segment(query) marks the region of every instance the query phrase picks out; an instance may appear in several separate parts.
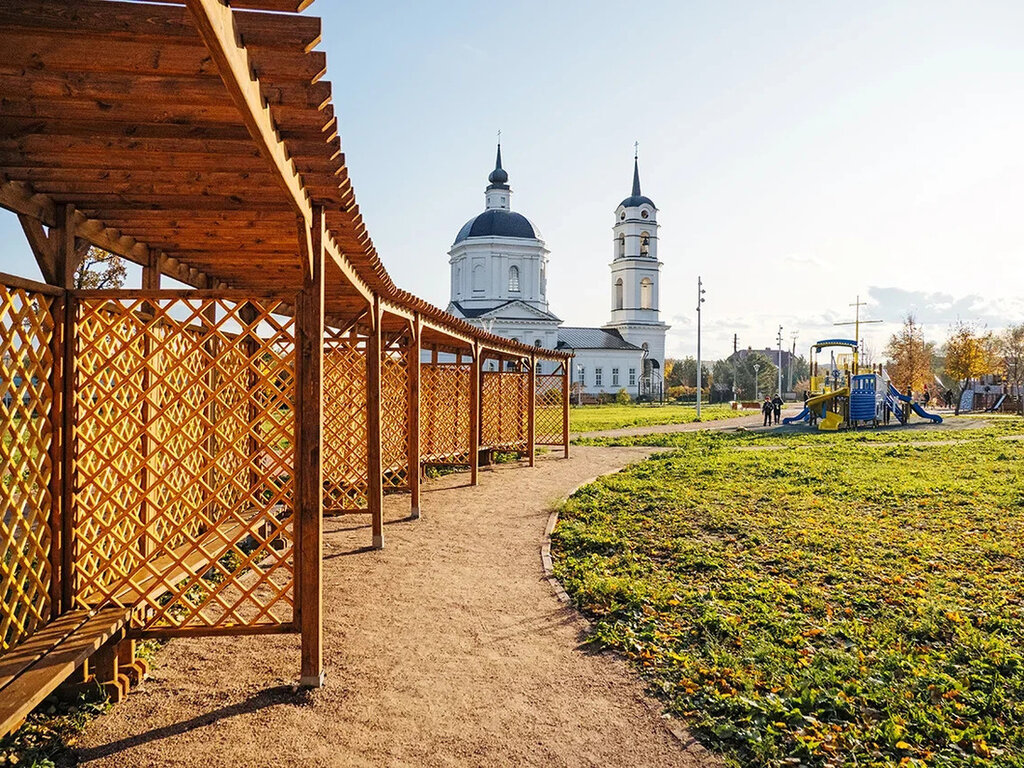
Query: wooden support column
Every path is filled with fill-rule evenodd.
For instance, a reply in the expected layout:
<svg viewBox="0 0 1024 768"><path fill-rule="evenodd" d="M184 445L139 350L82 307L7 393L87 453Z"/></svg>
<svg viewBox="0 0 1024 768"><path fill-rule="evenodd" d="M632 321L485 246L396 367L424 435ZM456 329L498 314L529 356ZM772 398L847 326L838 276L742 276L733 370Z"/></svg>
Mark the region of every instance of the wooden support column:
<svg viewBox="0 0 1024 768"><path fill-rule="evenodd" d="M482 366L481 361L482 351L478 342L474 342L472 365L470 380L470 403L469 426L470 432L469 439L470 483L474 486L478 484L480 439L481 383Z"/></svg>
<svg viewBox="0 0 1024 768"><path fill-rule="evenodd" d="M569 458L570 426L570 363L568 359L563 363L562 370L562 382L563 432L564 458Z"/></svg>
<svg viewBox="0 0 1024 768"><path fill-rule="evenodd" d="M372 546L379 549L383 547L383 500L381 400L382 396L381 375L382 346L382 314L379 295L374 294L370 315L370 328L367 346L366 373L367 399L367 414L368 506L371 517L372 539Z"/></svg>
<svg viewBox="0 0 1024 768"><path fill-rule="evenodd" d="M140 419L142 429L140 451L143 461L139 479L141 498L139 515L142 531L142 536L139 545L141 555L147 559L152 552L154 538L151 534L150 528L152 520L152 503L150 497L150 491L152 483L150 462L153 451L153 441L150 433L154 406L151 400L151 364L143 366L141 387L143 395L140 411ZM160 290L160 274L157 253L153 251L147 264L142 268L142 289L147 290ZM152 334L146 333L143 338L143 358L151 362L152 352ZM143 306L151 313L155 315L155 305L147 303Z"/></svg>
<svg viewBox="0 0 1024 768"><path fill-rule="evenodd" d="M420 370L422 323L421 315L417 311L410 325L411 333L410 343L407 352L408 392L408 433L407 476L410 493L410 517L417 520L421 515L420 503L421 457L420 440Z"/></svg>
<svg viewBox="0 0 1024 768"><path fill-rule="evenodd" d="M536 380L537 360L536 355L531 355L529 362L527 404L528 415L527 426L527 445L529 466L535 466L536 443Z"/></svg>
<svg viewBox="0 0 1024 768"><path fill-rule="evenodd" d="M54 395L60 399L59 409L61 422L59 426L60 464L53 469L60 474L59 531L60 568L54 573L54 579L60 581L61 613L68 611L74 607L75 588L74 571L74 498L75 464L74 460L76 411L74 398L75 358L75 341L74 330L77 311L76 299L69 292L64 301L60 373L61 390ZM75 210L70 204L58 207L56 225L50 233L54 240L56 277L60 286L66 289L73 288L79 257L75 247Z"/></svg>
<svg viewBox="0 0 1024 768"><path fill-rule="evenodd" d="M323 493L322 438L324 304L324 224L323 209L318 207L315 211L310 241L312 246L308 262L303 264L304 283L296 309L297 391L295 468L298 541L296 606L301 632L301 667L300 686L320 687L324 684L322 603Z"/></svg>

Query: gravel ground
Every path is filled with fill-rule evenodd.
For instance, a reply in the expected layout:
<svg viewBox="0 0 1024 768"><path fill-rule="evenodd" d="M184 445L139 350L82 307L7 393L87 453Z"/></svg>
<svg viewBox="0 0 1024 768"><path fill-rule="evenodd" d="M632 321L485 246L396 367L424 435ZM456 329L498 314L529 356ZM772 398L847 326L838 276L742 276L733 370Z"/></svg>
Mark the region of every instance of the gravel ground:
<svg viewBox="0 0 1024 768"><path fill-rule="evenodd" d="M539 550L551 504L582 482L646 456L651 449L574 447L572 459L542 458L534 469L507 465L482 471L478 488L467 487L464 473L446 477L425 485L422 520L406 521L407 497L387 497L386 548L368 551L370 533L364 518L336 518L326 521L324 569L327 687L307 694L293 690L298 670L298 637L288 636L175 640L160 653L153 676L120 705L91 724L77 745L82 763L91 766L621 766L702 766L719 764L693 742L680 744L668 731L637 677L618 659L580 647L584 625L574 610L561 604L543 575Z"/></svg>

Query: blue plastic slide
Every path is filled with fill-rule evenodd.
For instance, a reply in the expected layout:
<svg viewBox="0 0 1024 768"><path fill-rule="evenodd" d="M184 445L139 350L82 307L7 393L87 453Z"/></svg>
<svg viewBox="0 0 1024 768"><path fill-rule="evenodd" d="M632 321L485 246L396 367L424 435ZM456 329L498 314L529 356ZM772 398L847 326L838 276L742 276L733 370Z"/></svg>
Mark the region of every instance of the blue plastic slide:
<svg viewBox="0 0 1024 768"><path fill-rule="evenodd" d="M901 423L905 423L897 403L891 402L891 399L894 398L899 401L910 403L912 409L918 416L936 423L942 423L942 417L936 414L932 414L926 411L917 403L912 402L911 397L900 393L890 382L887 401L893 414L897 416Z"/></svg>
<svg viewBox="0 0 1024 768"><path fill-rule="evenodd" d="M999 410L1006 398L1006 394L1002 394L999 398L993 405L986 409L986 412L994 412Z"/></svg>
<svg viewBox="0 0 1024 768"><path fill-rule="evenodd" d="M808 420L810 416L810 410L806 405L798 415L783 419L783 424L788 425Z"/></svg>

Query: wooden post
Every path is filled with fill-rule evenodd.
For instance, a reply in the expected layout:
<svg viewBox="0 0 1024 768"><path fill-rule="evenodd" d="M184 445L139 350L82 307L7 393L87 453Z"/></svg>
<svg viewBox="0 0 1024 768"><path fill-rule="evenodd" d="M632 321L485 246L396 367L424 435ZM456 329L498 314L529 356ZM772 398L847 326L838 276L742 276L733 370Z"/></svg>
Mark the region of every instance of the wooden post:
<svg viewBox="0 0 1024 768"><path fill-rule="evenodd" d="M472 364L470 379L469 450L470 472L470 484L474 486L478 485L479 463L480 421L481 402L480 393L480 385L482 369L481 362L481 356L482 352L478 342L474 342Z"/></svg>
<svg viewBox="0 0 1024 768"><path fill-rule="evenodd" d="M562 393L563 419L563 434L564 458L569 458L569 446L570 438L569 434L570 426L570 421L569 417L570 409L570 383L569 379L570 363L567 359L563 364Z"/></svg>
<svg viewBox="0 0 1024 768"><path fill-rule="evenodd" d="M51 314L53 321L53 332L51 343L52 365L52 403L50 417L51 442L49 450L50 468L51 473L49 486L50 500L49 526L50 532L50 579L49 592L51 621L60 615L62 602L62 549L64 545L62 507L62 469L64 450L63 412L64 408L63 395L64 387L63 383L68 324L66 317L67 296L52 299Z"/></svg>
<svg viewBox="0 0 1024 768"><path fill-rule="evenodd" d="M74 567L74 487L75 477L74 446L75 414L75 339L74 330L78 303L70 292L64 300L61 373L60 412L61 417L60 438L60 567L54 577L60 580L61 612L67 612L74 607L75 590ZM74 277L78 262L74 233L74 208L68 204L58 207L57 224L54 228L56 267L56 276L62 288L69 289L74 288Z"/></svg>
<svg viewBox="0 0 1024 768"><path fill-rule="evenodd" d="M407 352L408 392L408 433L407 476L410 493L410 517L417 520L420 516L420 481L421 477L420 448L420 368L422 321L420 314L416 312L413 320L410 324L411 336Z"/></svg>
<svg viewBox="0 0 1024 768"><path fill-rule="evenodd" d="M322 464L324 296L324 227L323 208L316 207L313 221L309 268L303 268L304 284L295 309L297 389L295 470L298 541L296 606L301 630L301 665L300 686L321 687L324 683L322 623L323 468Z"/></svg>
<svg viewBox="0 0 1024 768"><path fill-rule="evenodd" d="M140 441L140 450L142 462L139 478L141 497L139 513L142 536L139 547L142 558L148 558L153 550L150 528L152 520L152 502L150 498L151 478L150 462L153 450L151 433L153 409L150 390L151 379L152 335L148 331L143 338L143 356L148 364L143 367L141 387L142 391L142 401L140 405L140 418L142 431ZM157 252L151 251L149 263L142 268L142 289L147 290L158 290L160 286L160 275ZM157 307L148 303L144 305L155 317Z"/></svg>
<svg viewBox="0 0 1024 768"><path fill-rule="evenodd" d="M382 315L379 295L374 293L370 316L370 329L367 346L366 373L367 399L367 414L368 506L371 517L372 539L372 546L378 549L383 547L383 500L381 399L382 395L381 376L382 341Z"/></svg>
<svg viewBox="0 0 1024 768"><path fill-rule="evenodd" d="M536 376L537 360L536 355L531 354L529 362L527 405L528 414L527 429L527 444L529 467L535 466L536 443Z"/></svg>

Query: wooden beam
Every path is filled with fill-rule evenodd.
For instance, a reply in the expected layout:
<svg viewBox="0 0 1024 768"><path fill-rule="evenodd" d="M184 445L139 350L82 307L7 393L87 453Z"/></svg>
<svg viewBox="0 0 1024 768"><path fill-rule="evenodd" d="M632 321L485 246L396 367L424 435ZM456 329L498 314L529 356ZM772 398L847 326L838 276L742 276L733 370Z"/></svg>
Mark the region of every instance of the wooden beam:
<svg viewBox="0 0 1024 768"><path fill-rule="evenodd" d="M564 458L569 458L570 428L570 360L565 360L562 365L562 404L563 408L562 419L562 429L564 452Z"/></svg>
<svg viewBox="0 0 1024 768"><path fill-rule="evenodd" d="M420 418L420 374L422 321L418 311L410 325L410 341L407 352L408 389L407 396L408 407L407 472L410 495L410 517L417 520L421 515L420 490L421 469Z"/></svg>
<svg viewBox="0 0 1024 768"><path fill-rule="evenodd" d="M295 490L299 537L299 556L296 564L297 602L301 632L301 669L300 684L305 687L321 687L324 683L323 650L323 599L322 576L323 541L323 378L324 298L324 238L323 209L318 207L314 209L314 224L310 239L313 244L311 271L304 275L303 289L296 308L297 368L296 449L295 453L296 485Z"/></svg>
<svg viewBox="0 0 1024 768"><path fill-rule="evenodd" d="M76 421L75 392L75 355L74 330L78 302L69 290L64 302L61 354L60 381L61 385L59 411L61 417L59 441L61 446L59 471L61 492L59 517L61 522L61 557L60 572L62 613L75 608L73 549L72 545L74 525L73 514L75 465L74 454L74 437ZM71 205L58 208L55 225L52 229L54 240L57 283L64 289L73 289L77 258L75 252L75 210Z"/></svg>
<svg viewBox="0 0 1024 768"><path fill-rule="evenodd" d="M372 538L372 546L379 549L383 547L383 500L381 399L382 395L381 377L382 355L382 311L379 297L374 295L370 313L370 321L366 357L367 415L367 448L368 506L371 516Z"/></svg>
<svg viewBox="0 0 1024 768"><path fill-rule="evenodd" d="M55 250L45 231L41 222L36 218L23 214L18 214L18 219L45 281L52 284L56 281L57 275L56 271Z"/></svg>
<svg viewBox="0 0 1024 768"><path fill-rule="evenodd" d="M305 253L313 251L310 236L312 221L312 206L294 164L288 157L287 150L278 133L269 109L262 97L258 78L254 74L247 50L240 42L241 38L231 8L221 0L185 0L186 5L195 19L198 30L216 64L227 88L239 109L243 120L260 150L276 172L279 181L295 210L305 222L303 234Z"/></svg>

